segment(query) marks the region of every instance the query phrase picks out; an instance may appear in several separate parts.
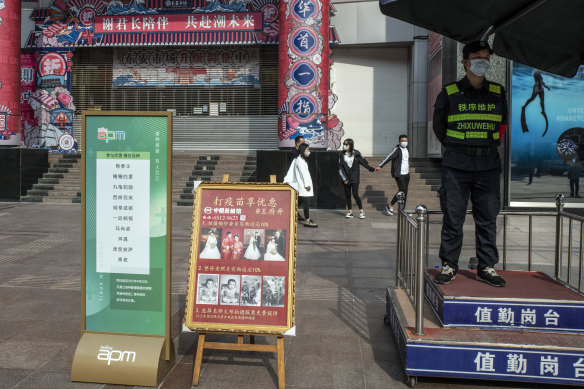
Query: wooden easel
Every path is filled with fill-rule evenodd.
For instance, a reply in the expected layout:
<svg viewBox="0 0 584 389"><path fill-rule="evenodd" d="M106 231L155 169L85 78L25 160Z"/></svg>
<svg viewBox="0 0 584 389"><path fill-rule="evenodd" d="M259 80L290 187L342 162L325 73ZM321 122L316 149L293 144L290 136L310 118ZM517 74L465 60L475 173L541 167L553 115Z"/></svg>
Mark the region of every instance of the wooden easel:
<svg viewBox="0 0 584 389"><path fill-rule="evenodd" d="M199 332L198 342L195 360L192 384L194 386L198 386L202 360L203 352L204 348L211 349L215 349L241 351L270 352L274 352L277 353L278 366L278 389L285 389L285 376L284 353L284 339L283 335L272 335L276 337L276 345L261 345L255 344L255 335L249 335L250 339L250 344L244 344L244 334L237 334L237 343L205 342L206 332Z"/></svg>

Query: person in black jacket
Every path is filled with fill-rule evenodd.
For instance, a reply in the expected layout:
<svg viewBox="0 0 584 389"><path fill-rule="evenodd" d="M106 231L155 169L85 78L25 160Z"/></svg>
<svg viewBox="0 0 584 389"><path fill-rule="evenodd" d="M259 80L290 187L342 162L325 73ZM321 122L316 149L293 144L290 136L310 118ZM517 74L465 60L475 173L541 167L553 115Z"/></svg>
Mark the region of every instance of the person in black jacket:
<svg viewBox="0 0 584 389"><path fill-rule="evenodd" d="M288 163L291 164L291 163L294 159L300 155L298 149L300 145L305 143L305 140L303 136L300 135L295 138L295 146L290 150L288 158Z"/></svg>
<svg viewBox="0 0 584 389"><path fill-rule="evenodd" d="M361 154L359 151L354 149L354 141L351 139L346 139L343 143L343 151L339 152L338 165L339 163L339 174L343 182L348 212L346 218L353 218L351 196L351 191L360 211L359 218L364 219L365 215L360 197L359 198L358 192L360 177L360 165L362 165L372 172L376 169L369 165L367 161Z"/></svg>
<svg viewBox="0 0 584 389"><path fill-rule="evenodd" d="M395 146L392 150L379 165L375 170L378 171L392 160L391 175L395 179L398 186L398 192L403 192L405 196L404 199L404 206L407 196L408 188L410 180L409 167L409 161L408 136L403 134L399 136L399 144ZM387 205L385 209L386 214L390 216L393 215L393 206L397 201L397 192L392 199L390 204Z"/></svg>

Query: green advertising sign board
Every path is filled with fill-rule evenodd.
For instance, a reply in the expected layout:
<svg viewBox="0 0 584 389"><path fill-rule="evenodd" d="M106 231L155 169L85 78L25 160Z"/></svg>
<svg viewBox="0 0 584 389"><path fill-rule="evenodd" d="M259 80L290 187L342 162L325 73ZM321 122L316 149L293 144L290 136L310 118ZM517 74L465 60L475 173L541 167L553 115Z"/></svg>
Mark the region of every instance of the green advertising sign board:
<svg viewBox="0 0 584 389"><path fill-rule="evenodd" d="M83 179L84 245L84 331L129 334L169 336L170 256L170 221L171 114L147 112L83 112L84 133L83 145L84 155Z"/></svg>

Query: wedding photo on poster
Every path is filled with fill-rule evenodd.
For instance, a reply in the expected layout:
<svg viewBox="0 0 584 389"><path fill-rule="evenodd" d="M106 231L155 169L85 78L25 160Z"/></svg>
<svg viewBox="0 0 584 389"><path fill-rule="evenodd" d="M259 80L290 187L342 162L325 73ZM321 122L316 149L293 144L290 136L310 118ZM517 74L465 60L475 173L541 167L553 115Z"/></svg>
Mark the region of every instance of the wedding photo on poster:
<svg viewBox="0 0 584 389"><path fill-rule="evenodd" d="M190 330L282 334L294 326L294 306L297 211L296 193L290 186L281 184L248 184L204 183L196 189L193 215L186 308L184 323Z"/></svg>

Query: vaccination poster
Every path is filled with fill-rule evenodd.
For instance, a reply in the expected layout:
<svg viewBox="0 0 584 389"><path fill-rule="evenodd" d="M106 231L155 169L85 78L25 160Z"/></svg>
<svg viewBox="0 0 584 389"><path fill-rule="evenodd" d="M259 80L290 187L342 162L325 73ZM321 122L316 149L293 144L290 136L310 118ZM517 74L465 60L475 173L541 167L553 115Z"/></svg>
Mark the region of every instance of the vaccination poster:
<svg viewBox="0 0 584 389"><path fill-rule="evenodd" d="M214 184L208 183L199 185L196 191L191 244L190 265L185 320L185 325L192 330L206 330L232 332L283 333L293 327L296 243L296 194L288 185L276 184L255 185L243 184Z"/></svg>
<svg viewBox="0 0 584 389"><path fill-rule="evenodd" d="M566 202L575 207L584 206L584 190L579 190L580 179L584 171L584 73L584 65L573 78L566 78L545 72L515 62L512 66L512 88L511 105L510 202L510 206L530 205L551 206L555 204L555 195L560 192L566 196Z"/></svg>

